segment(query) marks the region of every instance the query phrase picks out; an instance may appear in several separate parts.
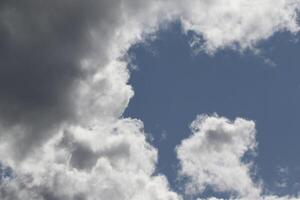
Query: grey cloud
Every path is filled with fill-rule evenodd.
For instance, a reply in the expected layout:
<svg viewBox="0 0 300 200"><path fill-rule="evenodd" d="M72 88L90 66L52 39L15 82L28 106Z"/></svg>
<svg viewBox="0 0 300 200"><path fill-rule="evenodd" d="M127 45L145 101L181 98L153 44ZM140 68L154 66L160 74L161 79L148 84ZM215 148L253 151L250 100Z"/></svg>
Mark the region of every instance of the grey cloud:
<svg viewBox="0 0 300 200"><path fill-rule="evenodd" d="M66 131L63 136L58 146L56 147L60 148L62 147L67 149L70 153L70 162L71 166L79 170L89 170L93 168L96 164L99 158L106 158L110 160L111 164L115 167L117 167L117 163L121 160L128 159L130 156L130 144L126 141L117 142L111 146L103 148L104 149L93 150L87 142L81 141L76 140L70 132Z"/></svg>
<svg viewBox="0 0 300 200"><path fill-rule="evenodd" d="M78 193L74 192L75 193L71 198L64 195L61 195L57 194L54 192L48 189L49 190L45 189L42 189L41 196L43 199L44 200L85 200L85 195L80 193L76 194ZM41 189L37 189L37 191L41 191Z"/></svg>
<svg viewBox="0 0 300 200"><path fill-rule="evenodd" d="M102 31L103 48L108 37L115 20L111 8L117 9L117 1L100 1L94 0L86 1L52 0L54 1L38 0L19 1L13 0L0 2L0 124L8 133L10 128L16 126L22 127L22 131L17 131L15 138L20 138L17 144L21 153L30 146L32 142L40 141L48 137L51 130L63 122L74 120L75 116L74 109L74 92L78 86L78 81L86 78L88 72L82 69L80 60L92 55L93 48L91 34L92 27L96 27L101 25ZM100 48L98 58L105 63L105 55Z"/></svg>
<svg viewBox="0 0 300 200"><path fill-rule="evenodd" d="M99 156L97 152L95 152L86 144L82 142L76 141L76 140L73 136L73 135L68 132L65 132L63 137L61 141L58 146L58 148L61 147L66 148L71 152L71 156L70 163L74 168L81 170L89 170L93 167L94 167L96 163Z"/></svg>
<svg viewBox="0 0 300 200"><path fill-rule="evenodd" d="M78 145L74 150L72 153L71 159L70 161L73 167L77 168L78 169L91 169L96 163L98 157L89 147L82 145Z"/></svg>

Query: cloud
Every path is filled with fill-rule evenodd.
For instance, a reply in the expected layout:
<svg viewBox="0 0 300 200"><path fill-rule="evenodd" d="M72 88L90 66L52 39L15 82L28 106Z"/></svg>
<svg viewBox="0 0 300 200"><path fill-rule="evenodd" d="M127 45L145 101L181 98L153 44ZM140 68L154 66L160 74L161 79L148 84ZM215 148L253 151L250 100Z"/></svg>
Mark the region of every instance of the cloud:
<svg viewBox="0 0 300 200"><path fill-rule="evenodd" d="M26 151L33 141L36 142L46 139L51 135L50 130L54 129L62 122L70 120L75 117L74 108L75 104L73 99L74 93L78 86L78 82L85 78L86 71L81 67L81 60L90 55L92 40L89 32L90 27L96 26L100 18L109 20L108 13L103 12L111 9L108 4L105 9L100 2L90 1L92 3L83 3L80 1L35 1L31 0L26 2L10 1L2 1L0 10L1 20L0 25L1 29L0 86L1 91L0 96L1 124L10 137L17 142L21 152ZM103 32L103 39L101 47L105 46L108 38ZM105 58L104 52L98 56Z"/></svg>
<svg viewBox="0 0 300 200"><path fill-rule="evenodd" d="M142 129L142 122L131 119L123 119L122 115L134 93L132 87L128 84L129 74L126 61L121 60L132 45L143 41L151 34L155 34L160 25L177 20L181 21L186 31L190 30L203 37L205 51L213 52L220 48L231 47L237 44L242 49L254 46L257 41L271 36L274 32L286 30L294 33L299 29L296 20L296 12L299 6L299 1L280 0L274 1L265 0L263 4L259 1L194 1L152 0L148 1L132 0L92 0L88 1L72 0L29 0L20 2L16 0L3 0L0 4L0 155L3 165L12 170L10 175L1 179L0 198L6 200L31 199L46 200L71 199L77 200L86 199L130 199L173 200L181 198L170 190L166 178L162 175L154 175L157 156L156 150L146 142L145 135ZM230 137L211 134L210 140L221 144L232 142ZM241 174L246 177L245 187L256 188L247 178L247 165L242 165L239 169ZM230 183L223 178L218 178L224 183L215 185L221 190L231 188ZM239 154L233 154L232 160L237 164L239 156L246 150L241 147ZM248 148L252 140L244 144ZM238 192L244 191L241 187Z"/></svg>
<svg viewBox="0 0 300 200"><path fill-rule="evenodd" d="M162 1L154 0L141 3L136 0L129 0L125 1L117 0L108 1L102 0L94 0L86 2L65 0L59 1L30 0L22 3L14 1L1 1L0 13L1 17L0 26L1 41L0 72L0 113L1 127L5 140L19 147L19 152L14 148L15 157L22 158L36 143L40 144L51 137L62 125L67 124L86 122L87 115L108 118L121 116L133 92L127 82L129 76L126 64L119 61L131 45L143 40L150 33L155 32L160 24L179 19L183 24L186 31L191 30L204 37L205 51L210 52L239 43L240 48L252 47L257 41L267 38L277 31L287 30L294 33L299 29L296 20L296 13L300 4L299 1L293 0L261 1L247 1L243 0L235 1Z"/></svg>
<svg viewBox="0 0 300 200"><path fill-rule="evenodd" d="M239 197L244 196L254 199L258 196L260 192L257 186L251 181L249 168L247 164L242 163L241 159L247 151L253 151L256 146L255 135L255 125L253 121L249 121L239 118L232 122L225 118L214 116L211 117L203 115L202 116L198 116L191 126L193 133L191 137L182 141L181 145L177 147L177 152L181 167L180 173L191 178L189 185L187 186L188 192L201 193L208 186L212 186L212 188L218 192L232 192Z"/></svg>
<svg viewBox="0 0 300 200"><path fill-rule="evenodd" d="M268 38L278 31L288 31L292 33L296 33L300 30L297 21L297 13L299 9L300 1L296 0L255 0L251 1L243 0L213 0L209 1L203 0L201 1L178 1L181 7L181 19L187 32L191 30L197 33L202 37L204 41L194 40L192 44L193 46L197 46L203 50L210 53L214 53L216 50L228 47L234 48L238 50L242 50L246 48L253 48L260 41Z"/></svg>
<svg viewBox="0 0 300 200"><path fill-rule="evenodd" d="M40 149L36 151L22 163L17 165L12 165L16 173L19 172L13 180L4 180L0 192L0 199L29 199L36 200L45 199L49 200L98 199L105 199L118 200L122 199L139 200L143 199L148 200L179 200L178 194L169 191L167 181L164 176L160 175L153 176L157 159L157 151L146 142L145 136L141 122L133 119L123 119L115 122L109 125L96 127L92 130L87 130L80 127L71 127L50 140Z"/></svg>
<svg viewBox="0 0 300 200"><path fill-rule="evenodd" d="M196 195L201 193L209 186L216 192L224 192L230 194L230 199L241 199L249 200L253 199L272 200L291 199L295 200L300 199L297 197L280 197L270 194L264 194L263 184L254 182L251 177L251 166L254 164L250 161L246 162L243 159L247 153L255 153L255 149L257 145L255 138L256 133L254 121L238 118L233 121L217 115L210 116L206 115L199 115L191 125L192 135L181 143L176 149L178 158L180 161L180 175L188 178L186 185L186 193ZM217 199L219 198L210 197L209 200Z"/></svg>
<svg viewBox="0 0 300 200"><path fill-rule="evenodd" d="M25 2L11 1L1 1L0 12L1 55L0 60L0 112L0 155L4 166L9 166L12 170L11 178L3 179L0 188L0 198L4 200L17 199L48 200L112 199L178 200L180 196L170 191L166 178L162 175L154 175L157 158L157 151L146 142L141 121L120 118L134 91L127 83L129 76L126 62L120 60L130 46L144 38L143 34L154 31L158 25L157 4L115 0L109 1L94 0L85 2L64 0L44 1L29 0Z"/></svg>
<svg viewBox="0 0 300 200"><path fill-rule="evenodd" d="M104 120L113 119L121 116L133 94L131 87L127 83L129 76L126 62L121 62L119 58L123 56L131 45L142 40L147 33L154 31L158 25L160 3L137 3L140 1L124 1L114 0L110 1L96 0L86 2L65 0L43 1L30 0L22 3L15 1L2 1L0 9L0 32L1 36L0 75L0 121L1 135L7 146L19 146L10 150L15 158L21 159L36 146L41 144L53 136L63 126L67 126L71 124L89 124Z"/></svg>

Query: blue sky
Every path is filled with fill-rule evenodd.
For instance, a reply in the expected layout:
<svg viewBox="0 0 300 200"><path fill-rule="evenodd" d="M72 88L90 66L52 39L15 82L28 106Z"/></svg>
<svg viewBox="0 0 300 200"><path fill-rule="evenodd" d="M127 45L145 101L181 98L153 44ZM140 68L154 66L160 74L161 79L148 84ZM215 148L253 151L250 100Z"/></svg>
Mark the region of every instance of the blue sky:
<svg viewBox="0 0 300 200"><path fill-rule="evenodd" d="M260 52L257 56L253 51L246 51L242 53L232 50L220 50L214 55L209 55L204 52L195 53L189 46L192 34L188 35L183 34L182 29L179 23L175 23L160 31L156 39L145 44L139 44L131 48L130 54L133 58L133 64L139 68L132 71L130 83L134 88L135 94L123 116L136 117L144 122L146 132L154 139L150 141L159 151L159 160L158 169L160 173L166 174L173 188L181 187L176 178L178 163L174 147L190 134L189 125L198 114L211 114L215 113L232 119L239 117L254 120L257 128L258 154L255 158L257 177L263 179L267 189L279 195L295 194L299 191L300 183L300 160L296 157L300 152L299 140L300 112L300 73L299 62L300 43L296 42L296 37L284 32L276 34L271 38L258 44ZM280 182L286 182L286 186L278 187Z"/></svg>

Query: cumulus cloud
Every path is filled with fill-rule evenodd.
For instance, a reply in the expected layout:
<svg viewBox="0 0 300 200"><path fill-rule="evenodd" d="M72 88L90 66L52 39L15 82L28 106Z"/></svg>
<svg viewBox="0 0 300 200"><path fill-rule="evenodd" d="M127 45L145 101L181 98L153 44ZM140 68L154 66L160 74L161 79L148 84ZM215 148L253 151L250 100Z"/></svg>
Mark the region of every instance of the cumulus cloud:
<svg viewBox="0 0 300 200"><path fill-rule="evenodd" d="M297 21L297 14L300 5L300 1L296 0L254 0L250 1L244 0L214 0L208 1L204 0L202 1L179 1L179 3L182 7L181 14L181 18L185 28L187 31L192 30L199 34L204 40L204 44L200 43L199 47L199 40L193 40L192 45L201 48L207 52L212 53L221 48L230 47L240 50L247 48L251 48L255 47L256 43L271 36L278 31L289 31L292 33L296 33L300 30Z"/></svg>
<svg viewBox="0 0 300 200"><path fill-rule="evenodd" d="M0 12L1 55L0 60L0 89L0 151L2 164L12 170L12 174L7 178L1 178L0 197L5 200L30 199L34 200L83 199L139 199L176 200L180 197L169 190L168 183L164 175L154 175L158 152L146 142L141 121L120 118L133 94L132 88L127 83L129 76L126 63L119 59L133 43L140 41L147 34L154 31L158 25L160 3L151 3L136 1L104 1L100 0L84 1L60 1L30 0L25 2L11 1L1 1Z"/></svg>
<svg viewBox="0 0 300 200"><path fill-rule="evenodd" d="M36 143L42 143L54 134L61 125L65 124L86 122L86 116L94 116L108 118L120 116L134 92L127 84L128 74L125 63L120 62L118 58L124 55L129 47L133 44L144 39L146 34L155 32L160 23L177 19L181 20L186 30L191 30L202 36L205 41L205 49L209 52L236 44L243 48L251 47L258 41L268 37L277 31L287 30L293 33L298 30L296 15L300 2L295 0L259 1L247 1L243 0L235 1L163 1L155 0L144 2L133 0L122 1L118 0L109 1L101 0L94 0L86 2L65 0L59 1L32 0L20 3L14 0L1 2L0 13L1 17L0 26L1 41L0 96L0 111L1 127L5 140L19 146L19 151L14 153L20 158Z"/></svg>
<svg viewBox="0 0 300 200"><path fill-rule="evenodd" d="M225 118L214 116L210 117L206 116L200 116L192 123L191 127L194 134L189 138L184 140L177 150L178 157L181 162L181 174L192 178L190 184L188 186L188 192L201 193L209 185L217 191L220 192L233 192L239 196L245 196L254 199L258 197L259 189L252 182L250 176L249 167L241 162L242 158L247 151L253 151L256 145L255 138L255 126L254 122L239 118L232 122Z"/></svg>
<svg viewBox="0 0 300 200"><path fill-rule="evenodd" d="M31 199L45 200L72 199L131 199L172 200L181 198L169 189L166 178L162 175L154 175L157 156L156 150L146 142L145 135L142 129L142 122L131 119L122 119L122 114L134 92L128 82L129 74L126 62L119 60L133 44L143 41L150 34L154 34L161 24L180 19L186 31L190 30L203 37L205 51L213 52L220 48L231 47L237 44L242 49L254 46L257 41L267 38L277 31L287 30L293 33L299 30L295 17L299 6L298 0L254 1L239 0L207 1L152 0L148 1L132 0L92 0L88 1L72 0L29 0L20 2L16 0L1 0L0 5L0 157L5 169L10 169L9 175L1 173L0 198L6 200ZM252 138L239 146L238 154L233 150L226 151L237 166L239 157L249 148L254 148ZM247 165L240 165L239 172L247 179L235 191L248 193L242 187L258 190L248 177ZM215 184L219 190L232 189L234 183L217 176L215 180L204 181L200 184ZM211 134L210 140L221 143L227 141L229 137ZM252 124L242 120L244 125ZM247 135L247 129L243 133Z"/></svg>
<svg viewBox="0 0 300 200"><path fill-rule="evenodd" d="M23 163L16 165L11 165L16 172L23 172L12 180L4 180L0 192L1 199L29 199L36 200L45 199L49 200L56 199L66 200L81 199L87 200L92 199L102 199L121 200L119 199L138 200L142 199L149 200L179 200L178 195L169 191L167 181L164 176L159 175L153 176L157 155L157 151L146 142L141 121L131 119L124 119L103 127L96 127L92 130L87 130L80 127L71 127L50 140L39 150L34 152Z"/></svg>
<svg viewBox="0 0 300 200"><path fill-rule="evenodd" d="M2 131L6 141L10 141L19 147L19 151L14 153L20 158L33 146L46 140L53 135L61 125L65 124L86 122L96 115L98 119L119 117L122 113L133 93L131 87L127 85L128 74L125 63L120 62L118 58L124 54L131 44L141 40L142 36L156 27L158 15L156 11L159 4L137 3L140 1L122 1L116 0L110 1L94 0L86 2L81 1L57 0L52 1L38 0L31 0L26 2L10 1L1 1L0 12L1 55L0 60L0 115Z"/></svg>
<svg viewBox="0 0 300 200"><path fill-rule="evenodd" d="M299 197L279 197L275 195L265 195L263 189L263 184L255 183L251 177L251 161L245 162L243 159L246 153L254 153L257 145L255 138L256 133L254 121L238 118L232 121L226 118L215 115L211 116L201 115L191 124L192 135L181 143L176 149L178 157L180 161L180 175L188 178L186 185L186 192L194 195L202 193L209 185L215 192L225 192L231 195L230 199L241 199L250 200L255 199L272 200L291 199L295 200ZM210 197L209 200L217 200L218 198Z"/></svg>

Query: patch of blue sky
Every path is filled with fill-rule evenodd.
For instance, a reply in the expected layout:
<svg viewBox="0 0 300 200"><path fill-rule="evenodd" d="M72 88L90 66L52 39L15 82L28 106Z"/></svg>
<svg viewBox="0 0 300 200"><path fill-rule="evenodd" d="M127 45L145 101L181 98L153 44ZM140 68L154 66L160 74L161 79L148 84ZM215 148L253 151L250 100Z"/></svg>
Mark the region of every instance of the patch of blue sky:
<svg viewBox="0 0 300 200"><path fill-rule="evenodd" d="M266 191L281 195L297 193L300 189L300 161L299 157L300 149L300 65L300 43L296 41L297 37L284 32L278 33L266 41L262 42L258 45L259 53L250 50L243 53L228 49L218 51L215 55L208 55L203 52L194 53L189 44L193 36L192 32L187 35L183 34L179 23L175 23L159 31L156 39L146 44L138 44L130 49L129 54L134 58L132 63L139 68L131 71L130 84L134 87L135 95L131 101L124 115L141 119L144 123L146 132L151 135L153 145L158 148L159 152L158 172L165 174L168 178L171 185L175 190L182 190L182 184L177 178L178 161L174 149L179 142L190 135L189 125L198 114L211 114L216 113L231 119L238 117L254 120L256 124L258 145L257 155L254 159L256 175L253 179L262 179L265 185ZM208 188L201 196L208 196L214 193ZM282 168L288 170L282 179ZM227 194L218 194L223 198Z"/></svg>

